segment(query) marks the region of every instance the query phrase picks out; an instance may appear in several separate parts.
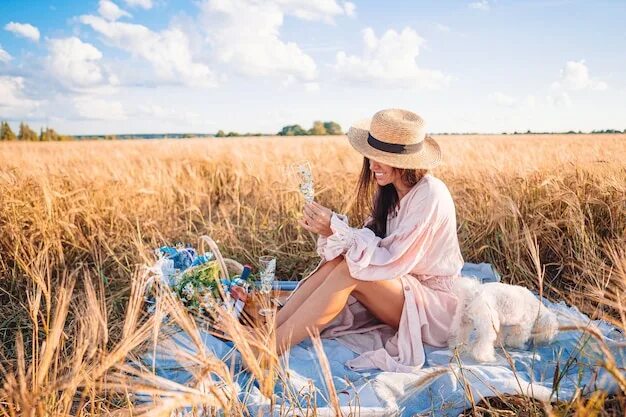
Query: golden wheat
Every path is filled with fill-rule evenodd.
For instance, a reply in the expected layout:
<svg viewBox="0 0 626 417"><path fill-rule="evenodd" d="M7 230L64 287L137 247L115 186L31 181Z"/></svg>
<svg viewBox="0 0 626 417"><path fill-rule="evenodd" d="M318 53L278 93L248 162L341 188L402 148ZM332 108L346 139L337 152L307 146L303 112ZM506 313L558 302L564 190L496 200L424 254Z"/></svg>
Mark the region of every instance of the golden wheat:
<svg viewBox="0 0 626 417"><path fill-rule="evenodd" d="M350 215L352 225L358 225L365 214L355 212L353 197L361 159L343 137L273 137L260 138L0 144L0 333L3 359L0 365L0 415L16 415L28 410L31 415L102 415L117 411L139 414L147 410L133 406L133 392L121 393L129 374L143 380L133 388L169 399L150 412L166 415L184 399L201 407L226 407L238 416L242 411L230 392L201 385L184 388L124 365L136 349L154 341L155 321L142 315L140 266L151 261L151 249L166 243L184 242L196 244L201 233L216 238L225 256L253 264L261 254L272 253L278 257L278 276L296 279L315 264L314 238L297 225L303 201L287 179L285 168L290 162L307 159L313 167L318 202ZM466 261L494 263L506 281L541 289L550 299L563 299L595 318L604 318L625 329L626 259L626 167L620 157L626 153L626 135L559 135L487 136L439 136L446 163L433 172L448 184L456 203L461 248ZM162 307L189 333L198 353L185 358L204 372L215 372L228 386L233 376L203 351L193 323L174 301L165 297ZM600 396L586 402L572 403L581 410L599 402ZM264 390L273 385L255 368Z"/></svg>

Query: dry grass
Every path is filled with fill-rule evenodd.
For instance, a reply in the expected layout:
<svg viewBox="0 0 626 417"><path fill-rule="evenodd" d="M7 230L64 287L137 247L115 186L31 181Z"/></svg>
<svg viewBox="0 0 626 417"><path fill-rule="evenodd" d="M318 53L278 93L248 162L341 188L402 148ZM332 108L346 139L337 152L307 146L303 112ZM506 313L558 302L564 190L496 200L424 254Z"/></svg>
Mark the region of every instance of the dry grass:
<svg viewBox="0 0 626 417"><path fill-rule="evenodd" d="M361 159L341 137L309 137L305 138L254 138L211 140L56 143L0 143L0 337L3 359L0 365L0 415L104 415L116 412L141 414L144 410L133 405L133 392L124 392L125 380L130 373L143 380L132 389L162 395L163 401L151 412L165 415L183 400L211 409L226 408L236 415L242 412L228 389L206 384L206 374L218 375L227 388L232 375L194 340L198 354L185 358L194 365L196 386L182 387L125 366L124 362L154 338L155 320L142 315L140 265L150 261L150 248L178 241L195 243L199 235L208 234L217 240L224 255L253 264L260 254L275 253L279 261L278 275L295 279L315 264L314 239L296 225L301 208L300 196L285 184L283 165L306 158L313 166L319 202L339 211L347 212L356 226L364 215L353 211L351 203ZM439 136L447 163L434 172L447 183L456 201L462 252L467 261L494 263L506 281L537 288L540 281L548 298L566 300L594 318L604 318L626 329L624 302L626 290L626 167L620 157L626 153L626 135L534 135L526 136ZM602 404L605 413L624 408L623 396L607 400L599 397L571 404L565 414ZM175 301L165 297L160 308L193 335L197 330ZM559 409L540 406L537 412L561 416ZM257 371L265 390L273 383Z"/></svg>

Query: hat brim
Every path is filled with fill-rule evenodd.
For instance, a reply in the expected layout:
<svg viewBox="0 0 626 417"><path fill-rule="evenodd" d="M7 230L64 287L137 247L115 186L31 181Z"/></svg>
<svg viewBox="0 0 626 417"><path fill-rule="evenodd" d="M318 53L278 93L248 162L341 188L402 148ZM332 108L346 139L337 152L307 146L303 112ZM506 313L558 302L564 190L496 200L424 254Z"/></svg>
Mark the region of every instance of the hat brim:
<svg viewBox="0 0 626 417"><path fill-rule="evenodd" d="M439 145L431 136L426 136L424 140L424 145L419 152L410 154L396 154L379 150L372 147L367 141L369 133L368 129L362 127L352 126L346 134L352 147L367 158L371 159L396 168L413 169L430 169L438 166L441 162L441 150Z"/></svg>

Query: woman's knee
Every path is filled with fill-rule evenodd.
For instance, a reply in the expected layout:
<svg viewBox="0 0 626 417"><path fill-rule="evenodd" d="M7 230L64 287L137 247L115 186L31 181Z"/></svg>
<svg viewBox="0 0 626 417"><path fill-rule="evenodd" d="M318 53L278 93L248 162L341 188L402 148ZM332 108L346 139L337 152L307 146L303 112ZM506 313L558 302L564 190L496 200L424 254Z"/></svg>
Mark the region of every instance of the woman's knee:
<svg viewBox="0 0 626 417"><path fill-rule="evenodd" d="M338 263L330 275L332 275L334 279L343 279L349 281L353 283L359 281L352 277L352 276L345 258L342 255Z"/></svg>
<svg viewBox="0 0 626 417"><path fill-rule="evenodd" d="M326 263L331 265L333 269L339 265L343 262L345 262L343 255L340 255L335 258L328 261Z"/></svg>
<svg viewBox="0 0 626 417"><path fill-rule="evenodd" d="M331 274L334 270L342 265L342 263L345 263L345 259L344 259L343 255L341 255L326 262L323 266L328 267L327 271Z"/></svg>
<svg viewBox="0 0 626 417"><path fill-rule="evenodd" d="M320 283L326 280L340 264L343 257L337 257L337 258L327 261L319 267L319 269L308 279L311 281L315 281Z"/></svg>

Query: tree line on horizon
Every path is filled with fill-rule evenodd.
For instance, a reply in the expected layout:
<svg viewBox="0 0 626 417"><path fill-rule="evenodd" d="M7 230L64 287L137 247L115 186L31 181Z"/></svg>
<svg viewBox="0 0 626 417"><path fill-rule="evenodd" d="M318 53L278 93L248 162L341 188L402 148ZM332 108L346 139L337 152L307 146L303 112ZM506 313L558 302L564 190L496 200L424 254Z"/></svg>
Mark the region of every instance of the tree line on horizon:
<svg viewBox="0 0 626 417"><path fill-rule="evenodd" d="M626 133L626 128L622 131L614 129L605 129L603 130L593 130L589 132L584 132L580 130L576 131L572 130L565 132L535 132L528 130L525 132L521 132L515 131L512 133L503 132L502 134L505 135L510 134L514 135L535 134L617 134Z"/></svg>
<svg viewBox="0 0 626 417"><path fill-rule="evenodd" d="M306 136L313 135L317 136L332 135L342 135L343 133L339 124L333 121L328 121L324 122L320 121L314 121L313 126L307 130L303 128L298 124L285 126L276 134L279 136ZM255 136L266 136L262 133L249 133L241 134L237 132L230 132L226 133L222 130L219 130L215 136L220 137Z"/></svg>
<svg viewBox="0 0 626 417"><path fill-rule="evenodd" d="M207 134L140 134L118 135L84 135L72 136L59 134L54 129L47 127L41 128L39 134L30 128L27 123L21 121L17 135L13 131L7 121L1 121L0 126L0 141L30 141L34 142L82 140L105 140L147 138L165 138L169 137L176 138L211 137L267 136L263 133L243 133L218 131L215 135ZM307 136L342 135L343 133L339 124L332 121L315 121L310 129L306 130L297 124L285 126L275 135L282 136ZM606 129L602 130L593 130L589 132L575 131L571 130L566 132L534 132L530 130L523 132L516 131L512 133L503 132L502 135L549 134L626 134L626 128L622 131L614 129ZM468 135L481 133L433 133L437 135Z"/></svg>
<svg viewBox="0 0 626 417"><path fill-rule="evenodd" d="M25 123L24 122L20 123L19 129L17 135L13 131L7 121L2 121L0 124L0 141L68 141L74 139L70 136L58 134L54 129L48 127L44 128L41 128L39 134L38 134Z"/></svg>

